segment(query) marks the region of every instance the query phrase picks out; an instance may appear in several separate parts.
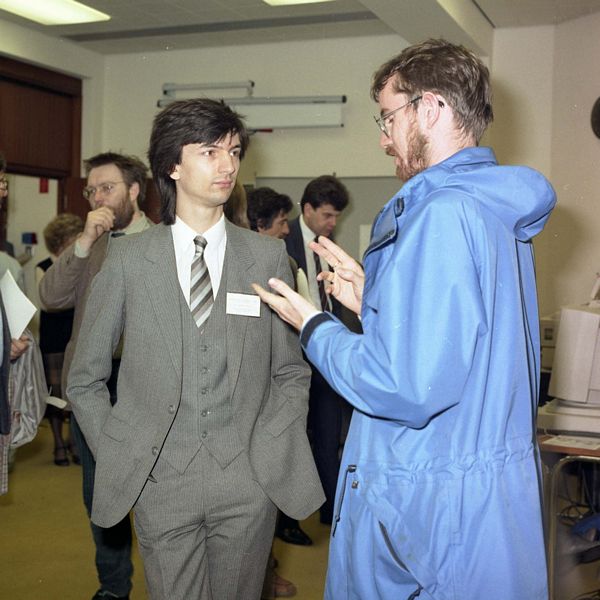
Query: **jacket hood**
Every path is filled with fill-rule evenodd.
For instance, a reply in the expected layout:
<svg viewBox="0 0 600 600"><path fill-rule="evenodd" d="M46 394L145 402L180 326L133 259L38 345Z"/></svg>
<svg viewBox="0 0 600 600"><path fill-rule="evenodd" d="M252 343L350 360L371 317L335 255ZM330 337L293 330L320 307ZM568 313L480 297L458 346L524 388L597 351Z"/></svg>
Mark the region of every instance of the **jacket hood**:
<svg viewBox="0 0 600 600"><path fill-rule="evenodd" d="M528 241L542 230L556 202L556 195L550 183L542 174L531 168L519 166L498 166L493 150L483 147L472 147L461 150L444 161L429 168L409 180L401 189L399 195L403 197L408 206L412 195L423 198L434 192L440 192L444 188L454 188L471 197L485 209L493 213L514 235L519 241Z"/></svg>

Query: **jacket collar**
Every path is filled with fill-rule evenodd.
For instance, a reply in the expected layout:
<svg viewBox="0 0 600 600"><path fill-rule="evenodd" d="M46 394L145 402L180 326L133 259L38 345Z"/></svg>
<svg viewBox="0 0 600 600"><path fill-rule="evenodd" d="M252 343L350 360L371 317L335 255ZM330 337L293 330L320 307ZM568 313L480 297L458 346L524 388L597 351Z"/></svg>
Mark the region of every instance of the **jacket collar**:
<svg viewBox="0 0 600 600"><path fill-rule="evenodd" d="M471 170L477 165L493 165L497 164L493 149L485 147L469 147L459 151L440 163L430 167L413 177L404 184L400 190L384 207L375 220L373 226L371 234L371 241L364 256L396 238L398 227L398 219L405 209L410 210L411 203L426 196L430 192L444 183L447 177L463 169Z"/></svg>

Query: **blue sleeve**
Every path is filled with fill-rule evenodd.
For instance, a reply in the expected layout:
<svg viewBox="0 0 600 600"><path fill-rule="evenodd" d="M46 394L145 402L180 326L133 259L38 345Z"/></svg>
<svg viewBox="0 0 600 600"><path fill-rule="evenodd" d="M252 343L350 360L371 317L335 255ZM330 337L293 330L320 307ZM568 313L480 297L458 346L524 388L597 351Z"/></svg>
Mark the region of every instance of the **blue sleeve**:
<svg viewBox="0 0 600 600"><path fill-rule="evenodd" d="M363 334L350 333L336 318L313 319L301 338L307 356L334 388L356 408L373 416L395 420L409 427L422 428L434 416L460 402L478 344L487 328L480 279L480 258L476 249L489 246L483 238L486 234L474 207L451 196L427 204L410 217L393 244L376 251L382 254L372 262L377 264L374 272L369 272L369 258L366 259L367 275L362 311Z"/></svg>

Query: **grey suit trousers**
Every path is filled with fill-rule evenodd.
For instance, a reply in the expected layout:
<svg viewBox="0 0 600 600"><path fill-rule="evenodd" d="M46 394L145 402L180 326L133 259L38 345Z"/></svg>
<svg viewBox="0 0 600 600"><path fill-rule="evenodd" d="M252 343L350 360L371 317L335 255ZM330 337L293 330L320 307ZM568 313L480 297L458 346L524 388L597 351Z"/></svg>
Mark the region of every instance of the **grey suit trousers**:
<svg viewBox="0 0 600 600"><path fill-rule="evenodd" d="M267 561L275 527L276 507L253 478L248 456L243 452L223 470L203 445L184 473L179 473L166 460L159 458L134 508L134 520L140 551L144 562L147 585L152 600L256 600L260 598Z"/></svg>

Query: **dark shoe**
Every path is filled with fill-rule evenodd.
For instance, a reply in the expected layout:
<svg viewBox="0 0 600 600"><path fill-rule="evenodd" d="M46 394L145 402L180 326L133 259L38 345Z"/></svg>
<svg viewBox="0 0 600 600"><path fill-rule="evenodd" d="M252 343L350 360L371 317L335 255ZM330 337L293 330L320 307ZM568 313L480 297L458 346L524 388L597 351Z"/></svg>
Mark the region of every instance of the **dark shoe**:
<svg viewBox="0 0 600 600"><path fill-rule="evenodd" d="M70 462L68 458L67 452L67 448L64 446L59 446L54 449L54 464L58 466L69 466Z"/></svg>
<svg viewBox="0 0 600 600"><path fill-rule="evenodd" d="M71 459L74 464L79 465L81 464L81 460L76 446L72 443L70 443L68 447L69 452L71 455Z"/></svg>
<svg viewBox="0 0 600 600"><path fill-rule="evenodd" d="M103 590L98 590L91 600L129 600L129 595L123 596L117 596L107 591Z"/></svg>
<svg viewBox="0 0 600 600"><path fill-rule="evenodd" d="M293 527L289 528L277 529L276 536L285 542L292 544L305 546L312 545L312 541L310 537L299 527Z"/></svg>

